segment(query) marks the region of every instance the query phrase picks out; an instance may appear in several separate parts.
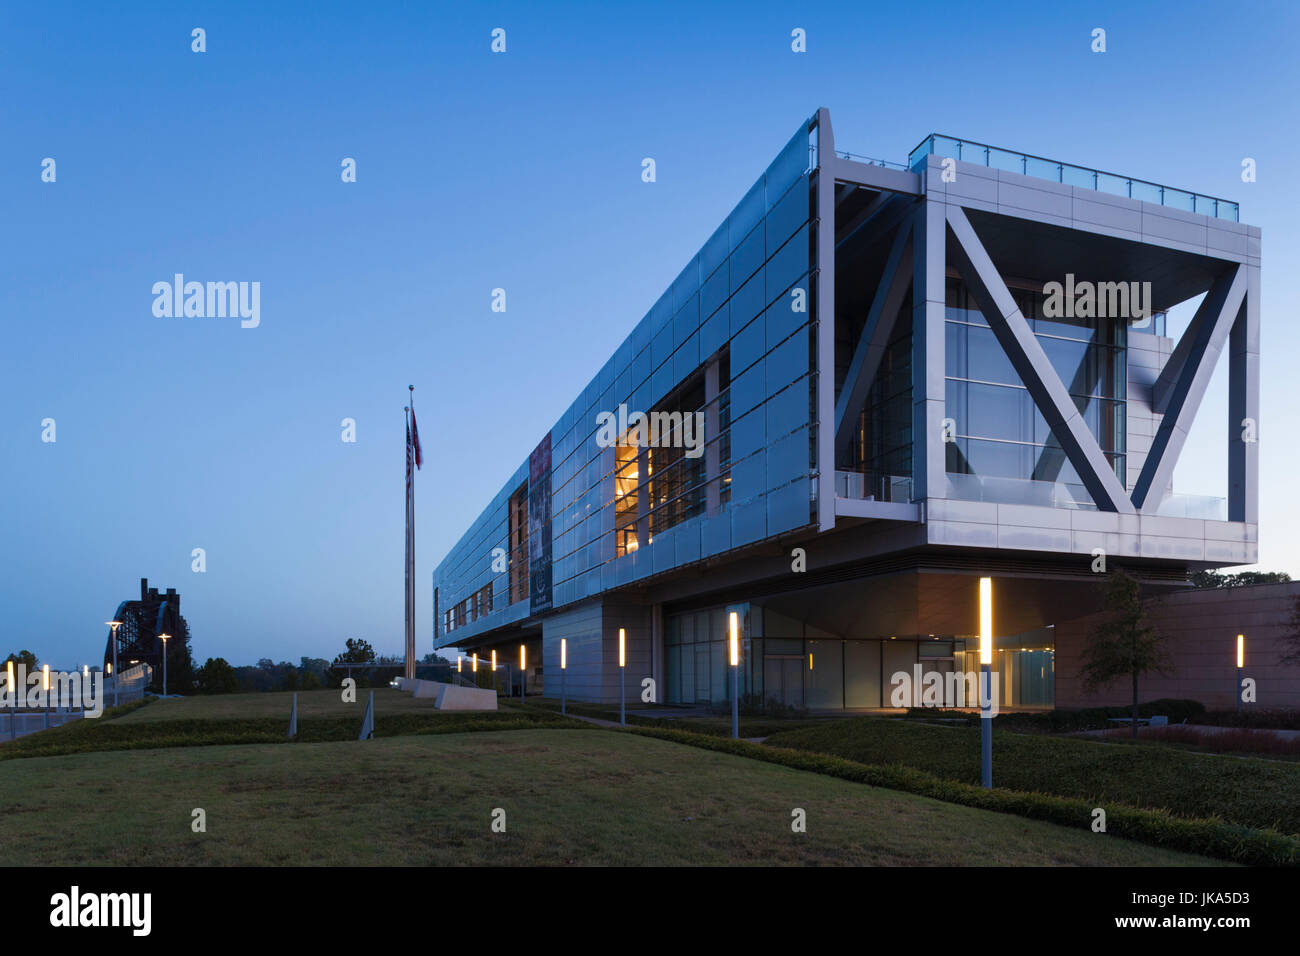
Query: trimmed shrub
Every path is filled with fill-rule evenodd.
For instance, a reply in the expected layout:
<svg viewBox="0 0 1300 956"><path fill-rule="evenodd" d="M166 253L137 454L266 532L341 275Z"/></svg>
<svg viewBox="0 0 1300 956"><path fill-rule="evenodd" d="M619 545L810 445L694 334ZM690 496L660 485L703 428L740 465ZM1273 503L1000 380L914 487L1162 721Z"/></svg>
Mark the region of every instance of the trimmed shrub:
<svg viewBox="0 0 1300 956"><path fill-rule="evenodd" d="M997 788L990 789L946 779L909 767L862 764L832 756L678 731L647 728L629 728L630 732L881 787L908 792L948 802L1037 819L1070 827L1091 828L1093 801ZM1147 810L1111 803L1106 808L1107 834L1151 845L1253 865L1300 865L1300 840L1277 832L1231 824L1215 818L1180 818L1161 810Z"/></svg>

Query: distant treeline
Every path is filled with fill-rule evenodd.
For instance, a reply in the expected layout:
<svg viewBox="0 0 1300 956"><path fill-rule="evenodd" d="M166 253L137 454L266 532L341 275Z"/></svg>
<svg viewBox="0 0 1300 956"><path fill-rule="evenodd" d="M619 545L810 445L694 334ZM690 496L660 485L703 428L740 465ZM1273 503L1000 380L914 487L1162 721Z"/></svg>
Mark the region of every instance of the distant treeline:
<svg viewBox="0 0 1300 956"><path fill-rule="evenodd" d="M401 675L401 669L393 665L402 663L399 658L378 657L374 659L375 667L353 666L347 671L332 668L328 659L303 657L297 665L284 661L277 663L266 657L253 664L233 668L237 692L259 692L309 690L340 687L343 679L350 674L361 688L386 687L392 679ZM417 663L419 676L426 676L425 672L432 669L447 669L451 665L433 654L429 654Z"/></svg>

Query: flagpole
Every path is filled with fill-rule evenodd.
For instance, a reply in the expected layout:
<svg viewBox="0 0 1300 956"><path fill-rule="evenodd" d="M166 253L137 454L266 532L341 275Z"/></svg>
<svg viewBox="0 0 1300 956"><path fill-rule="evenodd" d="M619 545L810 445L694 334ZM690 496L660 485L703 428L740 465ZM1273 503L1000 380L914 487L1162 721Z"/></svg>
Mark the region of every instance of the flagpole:
<svg viewBox="0 0 1300 956"><path fill-rule="evenodd" d="M418 468L418 460L412 474L408 499L409 550L408 564L406 656L406 670L408 678L415 679L415 597L414 593L415 575L415 533L414 492L415 472ZM418 459L418 435L415 424L414 405L414 385L408 385L412 426L412 455Z"/></svg>
<svg viewBox="0 0 1300 956"><path fill-rule="evenodd" d="M411 568L412 548L411 527L413 480L413 455L410 428L410 409L408 405L404 410L404 419L406 434L405 456L406 462L405 515L404 542L405 546L404 573L404 677L412 678L409 650L411 623Z"/></svg>

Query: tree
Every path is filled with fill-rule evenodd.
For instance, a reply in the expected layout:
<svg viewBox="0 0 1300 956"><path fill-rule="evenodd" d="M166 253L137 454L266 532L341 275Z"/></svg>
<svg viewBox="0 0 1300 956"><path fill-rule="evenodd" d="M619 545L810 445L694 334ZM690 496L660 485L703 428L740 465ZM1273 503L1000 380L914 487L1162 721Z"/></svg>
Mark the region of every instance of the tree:
<svg viewBox="0 0 1300 956"><path fill-rule="evenodd" d="M1141 599L1139 582L1122 570L1117 570L1108 577L1103 590L1104 618L1091 629L1089 642L1084 650L1082 676L1085 687L1089 693L1122 677L1132 677L1132 734L1137 738L1138 718L1138 689L1140 677L1153 671L1163 674L1169 663L1162 636L1147 620Z"/></svg>
<svg viewBox="0 0 1300 956"><path fill-rule="evenodd" d="M10 653L4 663L6 664L10 661L14 662L16 666L21 663L26 665L27 672L32 675L37 669L38 661L35 654L29 650L24 649L14 653Z"/></svg>
<svg viewBox="0 0 1300 956"><path fill-rule="evenodd" d="M209 658L203 666L196 672L196 682L199 692L205 694L214 694L233 693L238 690L238 681L235 670L224 658Z"/></svg>
<svg viewBox="0 0 1300 956"><path fill-rule="evenodd" d="M348 638L346 642L346 651L335 657L334 663L370 663L375 661L375 652L368 642L360 638Z"/></svg>
<svg viewBox="0 0 1300 956"><path fill-rule="evenodd" d="M334 658L333 664L362 664L375 662L375 654L371 645L362 638L348 638L346 642L346 650ZM340 668L329 670L328 675L329 686L334 688L341 686L343 679L350 674L356 677L356 669L345 670ZM366 682L364 672L357 682L357 686L365 686Z"/></svg>
<svg viewBox="0 0 1300 956"><path fill-rule="evenodd" d="M1271 572L1249 571L1232 574L1224 574L1215 570L1193 572L1189 579L1193 586L1199 589L1212 588L1228 588L1261 584L1290 582L1291 578L1287 572L1275 571Z"/></svg>

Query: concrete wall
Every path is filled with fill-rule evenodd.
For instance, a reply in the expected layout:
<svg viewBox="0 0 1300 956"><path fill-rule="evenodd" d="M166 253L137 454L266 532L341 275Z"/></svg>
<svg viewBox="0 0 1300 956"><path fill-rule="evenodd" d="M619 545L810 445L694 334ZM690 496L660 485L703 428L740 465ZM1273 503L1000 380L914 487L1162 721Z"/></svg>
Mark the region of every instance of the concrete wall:
<svg viewBox="0 0 1300 956"><path fill-rule="evenodd" d="M1235 588L1194 590L1171 594L1149 605L1148 618L1164 635L1174 666L1166 678L1155 674L1139 681L1139 699L1176 698L1198 700L1214 711L1235 709L1235 642L1237 633L1246 634L1244 676L1256 680L1258 708L1300 708L1300 666L1285 667L1277 663L1284 650L1282 641L1296 596L1300 594L1300 582ZM1057 625L1055 629L1056 707L1067 708L1130 704L1131 686L1122 678L1092 696L1085 694L1079 674L1090 628L1098 621L1097 614Z"/></svg>
<svg viewBox="0 0 1300 956"><path fill-rule="evenodd" d="M567 672L564 677L567 699L575 701L617 703L620 683L618 660L618 630L624 628L626 636L626 698L629 704L640 703L641 680L648 675L660 679L654 672L652 606L594 600L543 619L544 697L558 699L561 693L560 658L560 639L567 640Z"/></svg>

